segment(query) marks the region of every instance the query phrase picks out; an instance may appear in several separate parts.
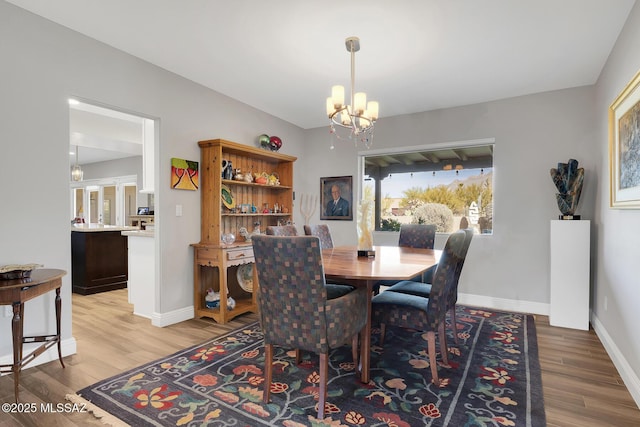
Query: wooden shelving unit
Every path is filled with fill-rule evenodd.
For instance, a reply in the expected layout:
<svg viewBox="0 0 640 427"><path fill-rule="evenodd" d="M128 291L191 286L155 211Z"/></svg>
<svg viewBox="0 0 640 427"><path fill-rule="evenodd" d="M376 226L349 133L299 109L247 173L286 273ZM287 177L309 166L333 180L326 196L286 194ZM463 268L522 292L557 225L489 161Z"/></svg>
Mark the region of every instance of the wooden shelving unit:
<svg viewBox="0 0 640 427"><path fill-rule="evenodd" d="M293 204L293 167L296 157L286 155L220 139L198 141L201 152L200 182L201 198L201 241L194 246L194 311L196 317L209 317L222 324L243 313L257 311L257 293L255 287L257 282L254 269L253 292L244 291L237 280L237 271L241 266L254 262L252 245L240 236L239 229L244 226L251 233L258 222L262 232L268 226L292 220ZM273 186L226 179L222 178L222 160L231 161L234 169L240 169L242 173L257 173L278 174L280 185ZM233 212L223 204L221 194L223 185L230 189L237 207L244 204L256 207L260 211L253 213ZM220 293L221 303L219 308L206 308L205 297L209 288ZM237 241L227 246L221 242L221 235L233 232ZM265 204L272 210L276 202L284 212L276 213L261 213ZM231 311L223 303L230 295L236 302L236 306Z"/></svg>

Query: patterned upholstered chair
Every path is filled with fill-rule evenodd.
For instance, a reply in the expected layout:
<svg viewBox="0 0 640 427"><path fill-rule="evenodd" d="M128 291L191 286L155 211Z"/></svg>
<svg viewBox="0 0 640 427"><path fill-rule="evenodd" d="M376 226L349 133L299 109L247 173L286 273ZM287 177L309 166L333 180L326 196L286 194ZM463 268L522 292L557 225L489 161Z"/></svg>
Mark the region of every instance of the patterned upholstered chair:
<svg viewBox="0 0 640 427"><path fill-rule="evenodd" d="M451 316L451 327L453 332L455 343L458 344L457 327L456 313L455 306L457 302L458 292L458 286L459 280L470 244L472 240L474 233L472 229L464 229L465 237L461 253L461 258L456 268L455 286L452 288L450 293L446 296L447 302L447 309ZM418 282L414 281L401 281L387 289L387 291L398 292L420 296L426 298L430 297L432 287L431 283Z"/></svg>
<svg viewBox="0 0 640 427"><path fill-rule="evenodd" d="M317 225L304 225L303 227L305 235L311 235L319 237L322 249L326 249L333 248L333 243L330 231L328 226L324 224L319 224Z"/></svg>
<svg viewBox="0 0 640 427"><path fill-rule="evenodd" d="M433 249L434 247L436 230L436 226L432 224L402 224L400 230L398 245L402 247Z"/></svg>
<svg viewBox="0 0 640 427"><path fill-rule="evenodd" d="M433 249L435 244L436 226L431 224L402 224L400 229L398 246L403 247ZM373 287L374 295L379 293L380 286L391 286L397 283L397 281L389 280L376 282ZM423 275L415 277L411 280L418 281L423 281L425 276L432 277L435 268L431 268L423 273Z"/></svg>
<svg viewBox="0 0 640 427"><path fill-rule="evenodd" d="M462 231L458 231L451 234L447 241L434 276L429 298L397 292L384 291L372 298L372 318L374 323L379 323L381 327L380 345L384 345L384 336L388 325L399 327L424 331L427 337L429 361L431 368L432 382L439 385L440 381L438 376L436 360L436 333L439 339L441 358L446 367L448 363L445 324L446 324L447 296L455 285L456 277L456 270L460 260L466 234Z"/></svg>
<svg viewBox="0 0 640 427"><path fill-rule="evenodd" d="M266 231L266 235L283 236L298 236L297 228L293 225L285 225L283 226L267 226Z"/></svg>
<svg viewBox="0 0 640 427"><path fill-rule="evenodd" d="M265 382L263 398L265 403L269 401L272 377L273 345L310 351L320 355L319 369L320 373L318 418L323 420L325 413L325 403L327 394L328 356L330 349L351 343L353 359L357 370L358 362L358 335L367 322L367 301L366 288L358 288L338 298L328 300L319 238L315 236L274 236L260 235L252 238L259 285L259 306L265 345Z"/></svg>

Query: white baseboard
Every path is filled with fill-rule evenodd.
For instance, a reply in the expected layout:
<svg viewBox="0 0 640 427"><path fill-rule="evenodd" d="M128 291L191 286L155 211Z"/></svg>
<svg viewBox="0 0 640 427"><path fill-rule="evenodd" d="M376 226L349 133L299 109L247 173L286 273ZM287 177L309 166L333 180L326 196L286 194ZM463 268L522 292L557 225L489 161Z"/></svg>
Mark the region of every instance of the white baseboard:
<svg viewBox="0 0 640 427"><path fill-rule="evenodd" d="M58 361L58 357L57 346L54 345L46 351L39 355L23 368L26 369L53 361ZM75 354L77 351L76 339L72 337L67 339L62 340L61 345L62 356L64 357ZM13 365L13 353L0 356L0 365ZM23 345L23 354L27 355L42 343L28 343Z"/></svg>
<svg viewBox="0 0 640 427"><path fill-rule="evenodd" d="M536 302L512 300L478 295L458 293L458 303L464 305L475 307L483 307L498 310L520 312L543 315L549 315L550 307L548 303L540 303Z"/></svg>
<svg viewBox="0 0 640 427"><path fill-rule="evenodd" d="M603 325L592 311L591 316L591 323L595 332L599 338L612 361L619 373L637 406L640 408L640 379L635 373L612 339Z"/></svg>
<svg viewBox="0 0 640 427"><path fill-rule="evenodd" d="M161 313L153 312L151 316L152 325L160 327L163 327L182 322L188 320L193 319L195 311L193 306L186 307L166 313Z"/></svg>

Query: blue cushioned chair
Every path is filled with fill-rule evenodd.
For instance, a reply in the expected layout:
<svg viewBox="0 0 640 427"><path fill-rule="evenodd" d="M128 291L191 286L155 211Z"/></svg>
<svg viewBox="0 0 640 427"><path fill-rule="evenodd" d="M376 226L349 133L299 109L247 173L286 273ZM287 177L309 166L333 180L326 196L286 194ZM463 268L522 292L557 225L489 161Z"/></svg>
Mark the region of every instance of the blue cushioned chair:
<svg viewBox="0 0 640 427"><path fill-rule="evenodd" d="M436 226L431 224L402 224L401 226L399 235L398 246L404 247L430 249L434 249L436 230ZM376 283L373 287L374 294L378 294L380 286L391 286L397 283L397 281L391 280L384 280ZM422 276L415 277L411 280L418 281L422 281L425 274L428 274L430 278L432 275L432 269L428 269Z"/></svg>
<svg viewBox="0 0 640 427"><path fill-rule="evenodd" d="M465 239L465 231L458 231L451 234L447 241L434 276L429 298L397 292L384 291L372 298L372 321L379 323L381 328L380 345L384 345L384 335L388 325L417 330L426 332L429 359L433 383L440 385L437 369L436 358L436 333L439 339L441 357L444 365L448 366L446 335L445 329L447 306L447 297L455 286L456 278L456 270L461 258Z"/></svg>
<svg viewBox="0 0 640 427"><path fill-rule="evenodd" d="M319 224L317 225L304 225L303 227L305 235L311 235L319 237L322 249L328 249L333 248L333 243L330 231L328 226L324 224Z"/></svg>
<svg viewBox="0 0 640 427"><path fill-rule="evenodd" d="M268 226L266 229L266 235L285 236L298 236L297 228L293 225L285 225L283 226Z"/></svg>
<svg viewBox="0 0 640 427"><path fill-rule="evenodd" d="M433 249L434 247L436 230L436 226L432 224L402 224L400 229L398 245L402 247Z"/></svg>
<svg viewBox="0 0 640 427"><path fill-rule="evenodd" d="M459 280L470 244L474 234L473 230L468 228L463 230L465 234L465 238L461 252L461 258L456 268L455 286L451 290L450 294L446 296L447 302L447 309L451 316L451 327L453 331L455 344L458 344L457 327L456 313L455 306L457 302ZM405 293L420 296L426 298L430 297L432 286L430 283L426 283L414 281L401 281L387 289L387 291Z"/></svg>
<svg viewBox="0 0 640 427"><path fill-rule="evenodd" d="M320 373L318 418L323 420L325 413L325 403L327 394L328 354L330 349L351 343L354 363L358 368L358 335L367 322L367 288L358 288L334 299L329 299L325 279L319 238L315 236L277 236L259 235L252 238L258 281L260 318L264 335L265 351L265 382L263 400L266 404L269 400L272 375L273 345L310 351L320 354L319 369ZM299 353L295 357L299 363Z"/></svg>

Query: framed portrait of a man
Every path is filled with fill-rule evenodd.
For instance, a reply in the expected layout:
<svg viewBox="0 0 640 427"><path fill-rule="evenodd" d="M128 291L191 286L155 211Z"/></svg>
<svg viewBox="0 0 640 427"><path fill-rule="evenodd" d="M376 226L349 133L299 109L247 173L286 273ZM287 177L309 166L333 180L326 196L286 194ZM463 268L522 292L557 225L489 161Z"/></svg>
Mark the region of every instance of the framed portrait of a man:
<svg viewBox="0 0 640 427"><path fill-rule="evenodd" d="M324 177L320 179L321 209L320 220L353 220L353 199L352 176L343 176L341 177Z"/></svg>

